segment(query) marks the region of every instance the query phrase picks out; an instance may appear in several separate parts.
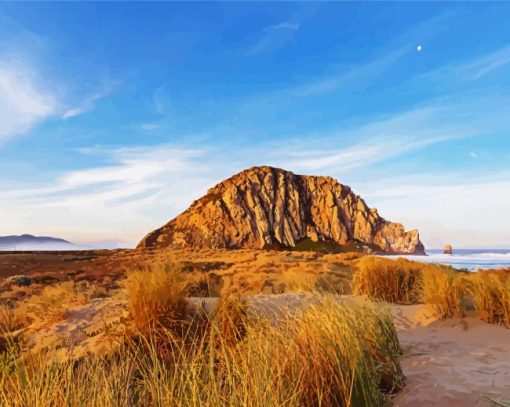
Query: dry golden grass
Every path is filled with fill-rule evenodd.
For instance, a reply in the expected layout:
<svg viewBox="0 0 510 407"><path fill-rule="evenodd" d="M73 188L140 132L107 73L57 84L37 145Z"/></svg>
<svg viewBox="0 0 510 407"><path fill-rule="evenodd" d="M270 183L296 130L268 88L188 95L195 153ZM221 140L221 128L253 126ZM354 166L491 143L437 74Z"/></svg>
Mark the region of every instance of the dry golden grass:
<svg viewBox="0 0 510 407"><path fill-rule="evenodd" d="M367 257L360 259L353 280L353 291L357 294L367 295L371 298L397 303L413 303L422 302L428 304L436 317L443 319L463 316L467 304L473 303L482 320L510 328L510 269L490 270L482 270L470 273L458 271L448 267L432 264L414 262L403 259L394 260L374 257Z"/></svg>
<svg viewBox="0 0 510 407"><path fill-rule="evenodd" d="M435 316L441 319L456 317L461 317L464 315L463 304L463 300L465 289L461 275L452 270L436 267L425 267L422 272L419 284L419 289L421 293L421 300L425 303L429 305Z"/></svg>
<svg viewBox="0 0 510 407"><path fill-rule="evenodd" d="M316 283L318 279L318 275L306 274L299 271L300 270L293 269L284 272L279 279L283 287L285 292L289 292L304 291L313 292L316 287Z"/></svg>
<svg viewBox="0 0 510 407"><path fill-rule="evenodd" d="M363 257L358 263L356 272L353 278L353 292L360 295L367 295L371 298L394 303L409 304L423 302L429 305L435 316L442 319L463 315L462 302L464 291L460 278L460 274L452 269L438 265L414 262L401 258L396 260L374 257Z"/></svg>
<svg viewBox="0 0 510 407"><path fill-rule="evenodd" d="M16 308L8 304L0 304L0 334L7 332L12 332L17 330L25 326L27 322L26 318L22 316L19 312L16 312Z"/></svg>
<svg viewBox="0 0 510 407"><path fill-rule="evenodd" d="M121 283L128 296L128 306L136 327L141 331L145 333L162 325L168 326L174 323L178 323L183 320L185 316L188 282L183 274L167 264L161 263L147 267L128 271L125 279Z"/></svg>
<svg viewBox="0 0 510 407"><path fill-rule="evenodd" d="M510 328L510 269L505 270L495 270L481 271L469 275L466 279L466 288L472 299L475 307L480 315L481 319L491 323L504 325L505 327Z"/></svg>
<svg viewBox="0 0 510 407"><path fill-rule="evenodd" d="M232 346L239 342L243 338L246 333L246 328L247 310L246 305L239 295L233 293L229 294L225 294L221 296L215 309L212 324L214 328L218 330L218 334L222 339L225 344Z"/></svg>
<svg viewBox="0 0 510 407"><path fill-rule="evenodd" d="M415 303L419 295L417 288L418 279L420 278L421 268L421 264L403 259L393 260L375 257L363 257L357 264L357 270L353 277L352 288L354 293L360 295L367 295L372 298L389 302L407 304Z"/></svg>
<svg viewBox="0 0 510 407"><path fill-rule="evenodd" d="M0 360L0 404L16 406L108 406L131 405L149 406L162 405L200 406L239 405L263 406L274 405L290 406L311 405L335 406L381 405L392 391L401 387L404 381L399 362L399 345L389 312L376 308L366 300L351 300L339 303L334 297L324 297L308 309L286 313L286 319L272 320L261 317L248 317L238 297L229 297L221 300L216 312L209 321L207 329L199 335L191 329L178 341L172 327L161 328L156 339L150 330L141 337L127 340L117 353L109 356L89 356L76 361L55 363L49 354L34 353L11 344ZM166 338L166 347L161 346L161 337ZM171 350L162 354L162 348Z"/></svg>
<svg viewBox="0 0 510 407"><path fill-rule="evenodd" d="M19 302L50 284L71 280L78 284L89 282L98 287L104 287L107 291L116 290L121 280L125 277L126 269L154 267L162 263L171 265L174 269L182 271L190 281L190 296L219 296L224 288L228 292L235 290L241 295L272 294L308 289L337 293L349 294L353 263L363 254L357 253L344 253L332 254L312 252L209 249L170 249L154 251L126 250L62 253L3 254L1 260L6 269L0 271L0 278L11 274L2 272L16 268L17 273L25 274L33 279L34 283L29 287L0 287L0 300ZM301 285L284 276L289 271L305 284ZM103 296L108 293L98 291L96 296ZM315 281L315 287L308 283Z"/></svg>
<svg viewBox="0 0 510 407"><path fill-rule="evenodd" d="M31 295L25 300L21 301L14 311L19 321L24 320L24 324L33 323L40 323L51 318L60 319L70 307L86 304L89 300L86 294L80 286L71 281L68 281L45 287L39 294Z"/></svg>

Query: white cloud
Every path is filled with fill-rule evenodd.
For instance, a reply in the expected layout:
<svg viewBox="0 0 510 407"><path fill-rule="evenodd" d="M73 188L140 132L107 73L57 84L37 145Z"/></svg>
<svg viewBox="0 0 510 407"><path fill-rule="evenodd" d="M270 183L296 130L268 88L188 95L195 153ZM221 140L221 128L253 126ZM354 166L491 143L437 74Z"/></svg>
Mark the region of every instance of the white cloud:
<svg viewBox="0 0 510 407"><path fill-rule="evenodd" d="M421 76L419 80L427 79L443 86L447 86L453 83L459 84L465 87L465 82L474 81L485 77L492 73L496 72L510 65L510 45L507 45L491 53L481 55L474 59L441 67L433 71L427 73Z"/></svg>
<svg viewBox="0 0 510 407"><path fill-rule="evenodd" d="M510 205L510 185L508 172L495 172L483 175L447 173L437 174L416 174L411 176L380 179L375 182L357 184L354 189L371 204L378 207L380 214L390 220L403 222L406 226L418 228L426 245L431 244L439 239L445 243L450 243L457 247L464 246L510 246L510 216L508 212Z"/></svg>
<svg viewBox="0 0 510 407"><path fill-rule="evenodd" d="M162 126L160 124L154 123L140 123L139 126L140 129L146 131L153 131L158 129Z"/></svg>
<svg viewBox="0 0 510 407"><path fill-rule="evenodd" d="M492 72L502 68L510 63L510 46L507 46L495 52L485 56L478 60L464 67L466 74L470 79L475 80L483 77Z"/></svg>
<svg viewBox="0 0 510 407"><path fill-rule="evenodd" d="M81 115L84 111L84 109L80 108L75 108L67 111L62 115L62 119L67 120L67 119Z"/></svg>
<svg viewBox="0 0 510 407"><path fill-rule="evenodd" d="M50 90L44 88L42 82L30 68L18 62L13 62L7 63L0 60L0 143L16 136L22 135L38 123L55 114L57 110L57 102L54 96Z"/></svg>
<svg viewBox="0 0 510 407"><path fill-rule="evenodd" d="M359 127L317 137L296 137L294 141L257 147L236 148L235 155L227 148L220 152L207 148L186 148L163 145L148 147L105 149L97 146L79 151L83 154L94 155L105 160L107 164L63 173L49 185L26 185L21 188L0 192L0 211L4 214L2 227L10 233L25 233L24 226L30 225L29 233L50 234L49 226L56 225L69 231L84 241L125 239L134 243L146 232L164 223L183 210L195 199L204 194L208 187L242 169L254 165L268 164L285 168L292 171L345 177L346 171L364 168L398 155L449 139L472 134L460 126L453 129L441 122L441 113L432 108L424 108Z"/></svg>
<svg viewBox="0 0 510 407"><path fill-rule="evenodd" d="M216 179L210 165L203 165L205 151L159 145L152 147L105 149L96 148L88 150L86 154L97 154L107 157L111 164L80 170L66 172L49 184L23 187L0 192L0 210L3 220L1 227L6 233L23 233L28 230L37 234L51 234L64 235L79 243L106 240L123 241L133 245L147 232L173 217L206 191Z"/></svg>
<svg viewBox="0 0 510 407"><path fill-rule="evenodd" d="M475 152L470 152L470 154L469 154L471 158L476 159L480 156Z"/></svg>
<svg viewBox="0 0 510 407"><path fill-rule="evenodd" d="M60 117L65 120L82 114L92 109L97 101L106 96L110 91L97 92L89 96L85 97L83 101L73 108L66 107L62 90L64 86L41 74L37 69L34 62L30 64L23 62L20 58L8 57L0 58L0 145L5 141L24 134L31 130L34 126L52 117Z"/></svg>
<svg viewBox="0 0 510 407"><path fill-rule="evenodd" d="M300 27L300 25L296 23L288 22L283 22L278 24L277 24L266 28L266 31L271 31L283 29L294 30L294 31L299 29Z"/></svg>
<svg viewBox="0 0 510 407"><path fill-rule="evenodd" d="M161 115L165 115L167 113L166 104L167 92L165 87L161 86L154 91L153 96L154 106L157 113Z"/></svg>
<svg viewBox="0 0 510 407"><path fill-rule="evenodd" d="M108 90L103 92L98 92L87 97L77 106L73 108L66 110L62 115L62 119L66 120L86 113L94 108L95 103L109 94Z"/></svg>
<svg viewBox="0 0 510 407"><path fill-rule="evenodd" d="M388 53L365 64L359 64L355 66L351 66L336 75L329 75L319 80L301 85L292 89L291 93L293 96L308 97L332 92L344 86L350 86L357 84L365 86L367 82L375 78L383 73L387 69L395 63L408 52L412 48L409 46L405 46Z"/></svg>
<svg viewBox="0 0 510 407"><path fill-rule="evenodd" d="M312 137L307 141L303 141L296 144L275 149L274 155L285 158L278 159L279 165L299 171L312 171L324 173L339 173L362 167L367 167L375 163L432 145L454 139L473 136L480 130L480 126L469 122L469 126L458 124L454 126L448 121L444 121L444 117L453 113L445 103L442 108L430 106L399 114L393 117L380 120L361 126ZM364 140L356 143L346 144L344 140ZM313 148L318 145L326 145L324 149Z"/></svg>
<svg viewBox="0 0 510 407"><path fill-rule="evenodd" d="M276 51L293 39L295 32L299 30L300 24L293 22L282 22L277 24L265 27L262 34L259 39L246 53L247 56L255 56L259 54L272 52Z"/></svg>

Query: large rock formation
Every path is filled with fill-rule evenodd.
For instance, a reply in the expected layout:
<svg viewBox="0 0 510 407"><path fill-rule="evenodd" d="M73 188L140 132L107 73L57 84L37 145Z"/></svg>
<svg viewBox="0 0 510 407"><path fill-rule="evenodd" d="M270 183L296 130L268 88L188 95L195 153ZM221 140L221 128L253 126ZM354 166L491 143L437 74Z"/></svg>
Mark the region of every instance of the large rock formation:
<svg viewBox="0 0 510 407"><path fill-rule="evenodd" d="M310 248L314 245L329 244L341 246L354 242L389 253L423 253L424 249L417 230L406 232L401 224L392 223L379 216L376 209L370 209L360 197L353 193L350 187L339 183L331 177L297 175L285 170L265 166L248 169L222 182L210 189L206 195L193 203L190 208L162 227L148 234L139 244L139 248L187 247L228 248L292 248L300 244Z"/></svg>

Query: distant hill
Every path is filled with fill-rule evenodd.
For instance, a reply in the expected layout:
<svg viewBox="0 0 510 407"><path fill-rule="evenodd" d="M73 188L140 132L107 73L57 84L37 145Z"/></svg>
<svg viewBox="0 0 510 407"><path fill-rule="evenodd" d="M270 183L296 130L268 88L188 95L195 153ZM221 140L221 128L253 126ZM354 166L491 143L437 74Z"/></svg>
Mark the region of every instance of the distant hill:
<svg viewBox="0 0 510 407"><path fill-rule="evenodd" d="M250 168L220 183L209 190L207 194L195 202L183 213L162 227L148 234L139 244L138 248L152 248L179 247L273 249L277 248L306 249L320 249L324 247L351 248L356 245L388 253L405 253L424 254L424 249L417 230L405 231L403 225L390 222L381 217L375 208L371 209L358 195L354 194L349 186L340 184L331 177L297 175L282 169L265 166Z"/></svg>
<svg viewBox="0 0 510 407"><path fill-rule="evenodd" d="M24 234L18 236L14 235L8 236L0 236L0 251L14 251L49 250L69 250L76 249L77 246L66 240L58 238L43 236L35 236L28 234Z"/></svg>

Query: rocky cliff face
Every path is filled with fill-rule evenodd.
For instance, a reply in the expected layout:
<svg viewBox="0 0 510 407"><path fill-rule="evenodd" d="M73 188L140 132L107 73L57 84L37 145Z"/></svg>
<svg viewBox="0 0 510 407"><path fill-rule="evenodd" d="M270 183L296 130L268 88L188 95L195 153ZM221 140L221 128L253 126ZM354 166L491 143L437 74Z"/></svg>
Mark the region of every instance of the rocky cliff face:
<svg viewBox="0 0 510 407"><path fill-rule="evenodd" d="M401 224L392 223L379 216L376 209L370 209L360 197L353 193L349 186L343 185L330 177L296 175L291 172L271 167L253 167L233 176L210 189L206 195L193 203L190 208L162 227L148 234L139 244L138 248L192 247L225 248L250 248L255 249L285 247L291 248L304 242L312 246L324 242L336 244L340 246L355 242L378 248L386 253L423 253L424 249L417 230L406 232Z"/></svg>

